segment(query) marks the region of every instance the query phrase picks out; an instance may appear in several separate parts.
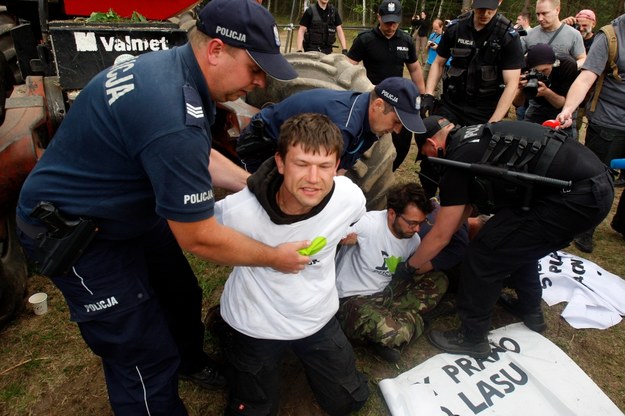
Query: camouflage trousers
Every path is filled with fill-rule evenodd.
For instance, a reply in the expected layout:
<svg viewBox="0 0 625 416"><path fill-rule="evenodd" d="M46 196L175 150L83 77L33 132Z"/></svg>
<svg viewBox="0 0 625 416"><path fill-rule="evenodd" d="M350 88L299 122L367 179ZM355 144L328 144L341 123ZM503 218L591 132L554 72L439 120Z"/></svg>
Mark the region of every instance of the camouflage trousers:
<svg viewBox="0 0 625 416"><path fill-rule="evenodd" d="M422 275L417 276L411 280L393 279L383 291L372 295L362 296L353 296L341 299L338 315L338 319L345 333L350 339L375 342L387 347L399 347L413 339L419 337L424 331L424 323L420 314L434 309L448 289L448 279L443 272L433 271Z"/></svg>

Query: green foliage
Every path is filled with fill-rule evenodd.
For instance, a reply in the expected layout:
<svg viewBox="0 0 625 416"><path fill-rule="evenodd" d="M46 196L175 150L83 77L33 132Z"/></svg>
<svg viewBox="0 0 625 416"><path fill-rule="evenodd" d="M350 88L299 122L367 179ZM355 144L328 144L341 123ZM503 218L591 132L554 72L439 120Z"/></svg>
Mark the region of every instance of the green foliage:
<svg viewBox="0 0 625 416"><path fill-rule="evenodd" d="M114 22L128 21L135 22L139 22L143 23L148 21L146 18L138 12L134 11L129 19L121 17L119 14L112 9L107 12L92 12L90 16L86 21L91 23Z"/></svg>

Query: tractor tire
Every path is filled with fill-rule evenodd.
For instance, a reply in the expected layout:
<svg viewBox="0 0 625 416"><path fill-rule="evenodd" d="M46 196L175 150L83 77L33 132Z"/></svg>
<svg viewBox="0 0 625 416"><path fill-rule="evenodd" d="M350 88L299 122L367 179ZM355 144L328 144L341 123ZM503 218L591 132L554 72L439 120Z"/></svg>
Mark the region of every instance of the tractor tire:
<svg viewBox="0 0 625 416"><path fill-rule="evenodd" d="M7 12L5 6L0 6L0 124L4 123L6 98L10 93L13 86L19 83L23 82L17 63L17 57L15 47L10 33L11 29L17 25L16 19Z"/></svg>
<svg viewBox="0 0 625 416"><path fill-rule="evenodd" d="M28 270L27 266L27 262L19 242L16 234L15 215L15 210L11 210L2 218L0 218L0 330L17 315L22 310L27 291Z"/></svg>
<svg viewBox="0 0 625 416"><path fill-rule="evenodd" d="M298 78L288 82L282 82L267 78L267 89L258 89L249 94L246 100L250 105L259 108L272 103L276 103L295 93L314 88L323 88L337 90L369 91L373 89L373 85L368 79L364 68L359 65L352 65L342 54L333 54L327 55L315 52L285 54L285 56L298 73ZM390 134L386 134L367 151L345 175L353 181L361 188L366 197L368 210L380 210L386 208L386 194L388 190L394 183L392 165L396 154Z"/></svg>
<svg viewBox="0 0 625 416"><path fill-rule="evenodd" d="M26 260L16 235L14 203L8 202L7 206L0 207L0 330L8 323L22 310L27 289L28 270ZM0 6L0 124L4 123L5 111L5 101L14 86L23 82L17 63L17 57L10 31L18 22L12 15L7 12L6 7Z"/></svg>

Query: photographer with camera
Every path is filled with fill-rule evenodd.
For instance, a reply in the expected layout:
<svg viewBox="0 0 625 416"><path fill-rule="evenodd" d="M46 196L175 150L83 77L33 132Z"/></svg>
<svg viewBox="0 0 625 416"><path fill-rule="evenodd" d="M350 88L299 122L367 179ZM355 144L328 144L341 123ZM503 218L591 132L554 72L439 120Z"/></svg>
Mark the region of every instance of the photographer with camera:
<svg viewBox="0 0 625 416"><path fill-rule="evenodd" d="M577 65L575 61L568 56L557 57L552 47L547 44L537 44L529 48L526 57L526 68L522 74L517 93L513 102L515 106L523 105L526 99L529 100L525 114L525 121L542 124L546 120L555 119L563 106L565 101L566 94L578 75ZM574 139L578 133L575 128L569 127L562 130Z"/></svg>

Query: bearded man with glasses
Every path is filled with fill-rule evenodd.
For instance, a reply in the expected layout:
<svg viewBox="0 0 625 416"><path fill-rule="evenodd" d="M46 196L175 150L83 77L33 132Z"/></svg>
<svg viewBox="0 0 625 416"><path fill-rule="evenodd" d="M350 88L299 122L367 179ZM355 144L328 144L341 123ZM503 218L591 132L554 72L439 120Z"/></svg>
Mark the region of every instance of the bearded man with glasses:
<svg viewBox="0 0 625 416"><path fill-rule="evenodd" d="M417 275L404 279L394 279L393 275L398 263L407 259L416 249L421 241L419 235L421 227L429 224L428 214L435 208L421 187L414 183L393 186L387 196L387 209L382 211L369 211L356 223L350 227L348 236L342 241L343 245L337 255L337 285L340 301L338 317L346 335L353 340L368 343L376 355L389 362L399 362L401 349L424 332L424 321L436 307L448 288L448 280L445 274L439 271L433 271L432 265Z"/></svg>

